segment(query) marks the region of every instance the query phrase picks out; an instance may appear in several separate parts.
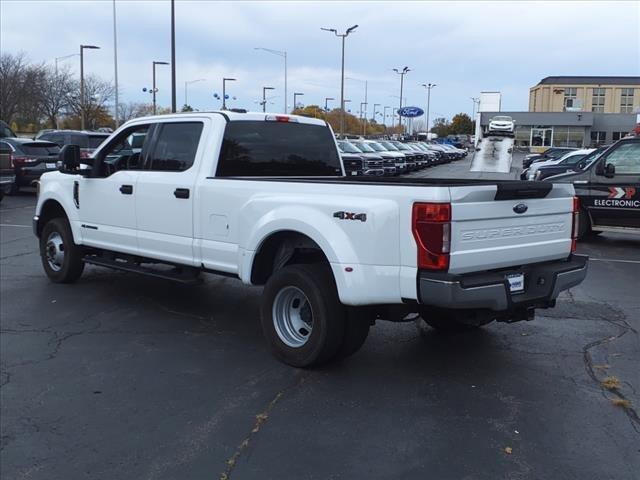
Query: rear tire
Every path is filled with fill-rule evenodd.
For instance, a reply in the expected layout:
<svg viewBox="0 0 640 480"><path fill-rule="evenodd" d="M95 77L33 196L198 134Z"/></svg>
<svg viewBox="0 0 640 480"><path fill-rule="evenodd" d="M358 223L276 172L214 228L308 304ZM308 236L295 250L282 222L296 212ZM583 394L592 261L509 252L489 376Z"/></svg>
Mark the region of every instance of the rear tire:
<svg viewBox="0 0 640 480"><path fill-rule="evenodd" d="M46 223L40 236L40 254L43 267L49 279L55 283L73 283L83 274L84 266L82 248L74 243L72 233L68 221L64 218L57 217L50 220Z"/></svg>
<svg viewBox="0 0 640 480"><path fill-rule="evenodd" d="M446 333L454 333L475 330L494 321L494 318L477 315L476 311L472 310L451 310L435 308L425 308L421 310L421 316L416 321L416 325L421 334L427 331L425 324L439 332Z"/></svg>
<svg viewBox="0 0 640 480"><path fill-rule="evenodd" d="M586 237L592 234L591 223L590 217L584 208L581 208L579 212L578 225L578 230L577 239L582 240Z"/></svg>
<svg viewBox="0 0 640 480"><path fill-rule="evenodd" d="M340 303L334 278L330 268L322 264L297 264L287 266L275 272L266 283L262 296L261 307L261 322L264 335L274 355L285 363L297 367L306 367L317 366L334 358L343 344L347 313L346 308Z"/></svg>

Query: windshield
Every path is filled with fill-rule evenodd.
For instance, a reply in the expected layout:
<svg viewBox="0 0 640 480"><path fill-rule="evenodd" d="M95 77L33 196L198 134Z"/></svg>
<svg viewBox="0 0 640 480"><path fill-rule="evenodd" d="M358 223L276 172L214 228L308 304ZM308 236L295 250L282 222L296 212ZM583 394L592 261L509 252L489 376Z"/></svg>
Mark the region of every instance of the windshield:
<svg viewBox="0 0 640 480"><path fill-rule="evenodd" d="M60 149L57 144L46 142L40 143L27 143L19 145L18 147L25 155L34 156L50 156L59 154Z"/></svg>
<svg viewBox="0 0 640 480"><path fill-rule="evenodd" d="M383 147L383 146L377 143L373 142L368 142L366 145L376 152L384 152L388 150Z"/></svg>
<svg viewBox="0 0 640 480"><path fill-rule="evenodd" d="M512 120L513 119L509 116L496 116L491 119L494 121L507 121L511 122Z"/></svg>
<svg viewBox="0 0 640 480"><path fill-rule="evenodd" d="M553 159L558 159L574 151L575 150L561 149L557 149L559 150L554 150L546 152L542 155Z"/></svg>
<svg viewBox="0 0 640 480"><path fill-rule="evenodd" d="M605 149L599 149L588 154L586 155L575 155L570 157L566 159L561 162L562 164L573 165L578 163L581 161L585 161L585 165L587 165L601 156Z"/></svg>
<svg viewBox="0 0 640 480"><path fill-rule="evenodd" d="M353 153L357 154L362 152L357 148L352 143L344 141L340 141L339 140L338 145L341 151L345 153Z"/></svg>
<svg viewBox="0 0 640 480"><path fill-rule="evenodd" d="M405 145L401 143L397 142L397 143L392 144L396 146L398 150L404 151L408 151L411 150L410 148Z"/></svg>
<svg viewBox="0 0 640 480"><path fill-rule="evenodd" d="M387 151L398 151L399 149L394 146L394 145L390 143L385 141L381 141L380 144L385 147Z"/></svg>
<svg viewBox="0 0 640 480"><path fill-rule="evenodd" d="M375 150L365 143L361 142L356 142L355 144L362 152L367 153L375 153Z"/></svg>

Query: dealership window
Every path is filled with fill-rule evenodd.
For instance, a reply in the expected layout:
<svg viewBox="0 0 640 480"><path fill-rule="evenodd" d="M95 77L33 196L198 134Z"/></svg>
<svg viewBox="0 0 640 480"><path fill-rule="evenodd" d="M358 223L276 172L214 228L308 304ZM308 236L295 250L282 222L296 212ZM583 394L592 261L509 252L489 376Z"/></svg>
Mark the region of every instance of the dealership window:
<svg viewBox="0 0 640 480"><path fill-rule="evenodd" d="M538 147L550 147L553 143L553 128L546 126L536 126L531 129L531 146Z"/></svg>
<svg viewBox="0 0 640 480"><path fill-rule="evenodd" d="M605 88L593 88L592 95L592 112L604 112L605 98Z"/></svg>
<svg viewBox="0 0 640 480"><path fill-rule="evenodd" d="M629 133L627 132L613 132L612 136L612 140L615 141L619 140L625 137Z"/></svg>
<svg viewBox="0 0 640 480"><path fill-rule="evenodd" d="M633 106L634 88L621 88L621 96L620 113L633 113Z"/></svg>
<svg viewBox="0 0 640 480"><path fill-rule="evenodd" d="M594 146L598 146L602 145L606 143L606 132L602 131L592 131L591 134L591 145Z"/></svg>
<svg viewBox="0 0 640 480"><path fill-rule="evenodd" d="M584 145L585 131L584 127L561 127L559 126L554 128L553 143L553 147L563 147L580 148Z"/></svg>
<svg viewBox="0 0 640 480"><path fill-rule="evenodd" d="M522 147L526 147L530 146L531 132L531 126L518 126L516 123L515 135L514 142L515 146Z"/></svg>

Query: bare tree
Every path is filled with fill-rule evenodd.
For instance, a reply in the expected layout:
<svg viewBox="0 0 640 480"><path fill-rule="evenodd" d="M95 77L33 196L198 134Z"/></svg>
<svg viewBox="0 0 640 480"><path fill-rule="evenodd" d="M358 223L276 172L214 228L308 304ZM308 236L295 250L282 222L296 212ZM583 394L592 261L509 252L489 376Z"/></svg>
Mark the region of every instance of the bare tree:
<svg viewBox="0 0 640 480"><path fill-rule="evenodd" d="M23 52L14 55L5 53L0 56L0 118L10 123L19 115L24 118L31 121L37 121L39 116L40 89L44 78L44 70L42 65L30 65L26 56Z"/></svg>
<svg viewBox="0 0 640 480"><path fill-rule="evenodd" d="M85 94L85 103L84 107L85 113L85 120L88 125L94 126L102 120L107 112L110 101L115 97L115 88L112 82L103 80L94 75L90 75L85 78L84 84ZM79 81L74 81L71 91L67 98L69 109L76 115L81 116L82 104L80 100L80 92Z"/></svg>
<svg viewBox="0 0 640 480"><path fill-rule="evenodd" d="M45 76L40 93L40 100L42 112L47 118L52 127L56 129L58 122L58 118L62 111L68 106L69 98L72 94L75 87L75 83L69 66L59 70L57 72L52 68L45 69Z"/></svg>
<svg viewBox="0 0 640 480"><path fill-rule="evenodd" d="M120 123L123 123L129 120L143 116L152 115L152 106L148 104L136 102L131 102L127 103L123 103L119 104L119 111Z"/></svg>

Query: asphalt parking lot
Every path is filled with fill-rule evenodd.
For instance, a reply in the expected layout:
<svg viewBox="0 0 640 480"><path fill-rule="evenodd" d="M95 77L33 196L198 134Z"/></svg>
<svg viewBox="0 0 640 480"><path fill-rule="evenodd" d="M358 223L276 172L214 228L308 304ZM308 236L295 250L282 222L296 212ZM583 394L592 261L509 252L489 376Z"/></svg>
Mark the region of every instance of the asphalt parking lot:
<svg viewBox="0 0 640 480"><path fill-rule="evenodd" d="M8 479L355 479L640 479L640 356L639 237L605 233L578 247L592 258L586 282L562 296L554 310L540 310L535 320L508 325L494 323L478 331L447 336L430 331L420 334L412 323L377 322L360 353L343 362L312 370L297 370L275 361L263 341L258 320L259 288L247 288L234 279L208 276L202 285L190 287L90 266L76 285L52 285L43 274L30 222L36 200L32 193L24 193L0 202L0 361L1 477ZM456 176L466 169L470 159L416 173L421 176Z"/></svg>

